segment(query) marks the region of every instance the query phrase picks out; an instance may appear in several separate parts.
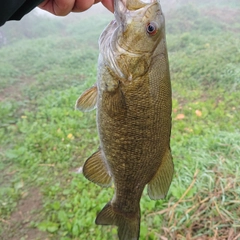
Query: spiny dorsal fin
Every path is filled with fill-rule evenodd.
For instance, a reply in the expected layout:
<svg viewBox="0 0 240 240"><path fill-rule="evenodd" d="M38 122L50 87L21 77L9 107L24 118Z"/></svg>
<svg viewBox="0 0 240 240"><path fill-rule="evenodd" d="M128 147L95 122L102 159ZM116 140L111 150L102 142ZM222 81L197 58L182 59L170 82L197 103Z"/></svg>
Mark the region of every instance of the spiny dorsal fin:
<svg viewBox="0 0 240 240"><path fill-rule="evenodd" d="M160 166L157 172L153 178L148 184L148 194L150 198L155 200L163 198L167 195L168 190L172 181L174 171L174 167L171 154L170 149L168 149L165 154L163 158Z"/></svg>
<svg viewBox="0 0 240 240"><path fill-rule="evenodd" d="M98 215L95 221L96 225L114 225L118 226L118 234L119 240L137 240L139 239L140 225L140 207L134 216L130 218L123 215L125 214L120 212L119 213L114 211L110 202L105 205L105 206Z"/></svg>
<svg viewBox="0 0 240 240"><path fill-rule="evenodd" d="M83 166L83 173L86 178L91 181L101 186L107 187L111 185L111 181L112 179L109 172L107 167L107 163L106 163L103 155L101 151L102 150L100 150L96 152L87 159Z"/></svg>
<svg viewBox="0 0 240 240"><path fill-rule="evenodd" d="M78 99L76 102L75 107L75 109L80 110L84 112L90 111L96 108L97 100L97 86L95 85L85 91Z"/></svg>

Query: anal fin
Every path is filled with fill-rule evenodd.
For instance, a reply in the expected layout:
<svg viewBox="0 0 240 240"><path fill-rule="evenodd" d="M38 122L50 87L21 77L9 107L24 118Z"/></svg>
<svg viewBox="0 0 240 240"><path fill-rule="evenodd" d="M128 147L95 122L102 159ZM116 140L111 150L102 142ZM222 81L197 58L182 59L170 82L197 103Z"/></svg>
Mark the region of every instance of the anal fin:
<svg viewBox="0 0 240 240"><path fill-rule="evenodd" d="M90 156L86 161L83 166L83 173L86 178L91 181L101 186L107 187L111 185L111 181L112 179L109 173L103 154L102 155L101 149Z"/></svg>
<svg viewBox="0 0 240 240"><path fill-rule="evenodd" d="M174 167L172 159L172 157L170 149L167 149L161 162L161 164L158 170L152 179L148 184L148 189L147 187L149 197L155 200L163 198L167 195L168 190L172 181L174 171Z"/></svg>
<svg viewBox="0 0 240 240"><path fill-rule="evenodd" d="M84 112L90 111L96 108L97 100L97 95L98 91L97 90L97 86L95 85L88 89L84 92L82 94L77 100L75 105L75 109L80 110Z"/></svg>

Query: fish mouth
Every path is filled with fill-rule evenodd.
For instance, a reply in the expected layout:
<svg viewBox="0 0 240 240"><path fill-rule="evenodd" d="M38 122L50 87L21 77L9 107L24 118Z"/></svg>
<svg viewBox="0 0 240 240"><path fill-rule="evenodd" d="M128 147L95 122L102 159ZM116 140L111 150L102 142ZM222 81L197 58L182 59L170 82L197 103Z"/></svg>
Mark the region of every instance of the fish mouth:
<svg viewBox="0 0 240 240"><path fill-rule="evenodd" d="M114 3L115 11L118 12L125 12L125 10L137 10L142 8L148 5L150 5L157 2L159 0L115 0Z"/></svg>
<svg viewBox="0 0 240 240"><path fill-rule="evenodd" d="M116 21L119 23L123 23L125 21L126 17L128 11L136 11L141 9L145 9L147 7L151 7L149 6L153 5L159 1L157 0L114 0L114 4L115 12L114 11Z"/></svg>

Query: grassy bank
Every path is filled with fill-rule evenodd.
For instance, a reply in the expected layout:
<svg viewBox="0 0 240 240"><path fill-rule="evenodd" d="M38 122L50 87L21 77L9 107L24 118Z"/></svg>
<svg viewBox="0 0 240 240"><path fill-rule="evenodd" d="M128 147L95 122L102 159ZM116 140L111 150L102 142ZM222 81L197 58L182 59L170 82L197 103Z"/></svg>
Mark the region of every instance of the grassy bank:
<svg viewBox="0 0 240 240"><path fill-rule="evenodd" d="M89 182L77 171L87 157L97 149L99 142L96 129L95 112L83 113L74 110L75 101L83 90L95 83L98 52L97 39L111 17L100 14L79 20L75 17L65 23L55 19L33 19L24 21L23 29L16 36L12 28L21 29L14 25L2 30L6 39L0 49L0 186L0 235L2 239L42 239L92 239L96 240L116 238L116 228L96 226L94 222L96 214L112 197L114 189L103 189ZM228 5L223 0L219 6L204 4L199 5L194 1L187 5L179 5L169 10L166 15L167 27L167 38L171 70L173 93L173 123L171 143L175 166L175 175L167 198L160 201L151 201L145 191L141 201L142 218L141 227L141 239L155 240L160 239L240 239L240 171L239 167L240 151L240 94L240 8L237 1L230 1Z"/></svg>

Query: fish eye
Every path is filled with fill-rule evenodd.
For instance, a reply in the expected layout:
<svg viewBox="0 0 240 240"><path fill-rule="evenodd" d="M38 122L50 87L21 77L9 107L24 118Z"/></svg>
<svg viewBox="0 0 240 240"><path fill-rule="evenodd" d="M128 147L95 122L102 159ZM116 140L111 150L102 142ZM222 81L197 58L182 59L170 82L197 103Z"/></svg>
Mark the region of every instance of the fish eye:
<svg viewBox="0 0 240 240"><path fill-rule="evenodd" d="M151 22L147 24L146 30L148 34L152 36L156 34L157 32L157 26L155 22Z"/></svg>

